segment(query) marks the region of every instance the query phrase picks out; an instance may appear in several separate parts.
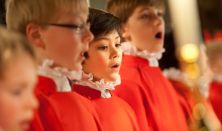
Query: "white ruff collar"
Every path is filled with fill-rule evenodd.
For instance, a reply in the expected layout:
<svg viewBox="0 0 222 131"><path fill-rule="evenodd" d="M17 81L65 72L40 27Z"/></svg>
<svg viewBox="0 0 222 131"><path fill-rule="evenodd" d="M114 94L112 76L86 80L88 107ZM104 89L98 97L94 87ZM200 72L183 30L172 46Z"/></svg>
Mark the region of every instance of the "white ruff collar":
<svg viewBox="0 0 222 131"><path fill-rule="evenodd" d="M222 83L222 75L214 75L213 80L214 80L219 83Z"/></svg>
<svg viewBox="0 0 222 131"><path fill-rule="evenodd" d="M110 91L115 90L115 86L120 85L121 81L121 79L120 78L113 82L105 82L104 79L98 80L100 81L95 81L94 83L93 79L93 75L91 73L89 74L83 74L87 77L85 78L84 78L80 81L75 82L75 84L89 87L90 88L97 90L101 92L101 98L111 98L111 96Z"/></svg>
<svg viewBox="0 0 222 131"><path fill-rule="evenodd" d="M151 53L146 50L140 51L131 43L129 42L123 42L121 48L123 50L124 54L136 56L143 58L149 61L149 65L152 67L158 67L159 65L158 60L162 58L162 53L166 52L165 51L165 49L163 49L160 51L155 53Z"/></svg>
<svg viewBox="0 0 222 131"><path fill-rule="evenodd" d="M45 59L40 67L39 65L38 71L39 75L45 76L50 78L53 79L56 84L57 91L60 92L68 92L72 91L72 89L70 85L69 80L80 80L82 77L82 70L78 71L69 71L68 69L61 67L56 67L52 68L53 62L53 60L50 60L46 59L46 61Z"/></svg>

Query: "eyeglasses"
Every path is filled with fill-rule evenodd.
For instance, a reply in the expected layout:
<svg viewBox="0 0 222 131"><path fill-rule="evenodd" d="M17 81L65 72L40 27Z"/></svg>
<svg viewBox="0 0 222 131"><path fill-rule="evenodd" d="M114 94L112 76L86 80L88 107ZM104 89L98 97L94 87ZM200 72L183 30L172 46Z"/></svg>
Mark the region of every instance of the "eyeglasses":
<svg viewBox="0 0 222 131"><path fill-rule="evenodd" d="M88 21L87 23L79 24L80 25L76 24L62 24L50 23L46 25L61 27L64 28L72 29L70 30L75 30L76 33L81 34L85 32L87 30L89 30L90 24Z"/></svg>

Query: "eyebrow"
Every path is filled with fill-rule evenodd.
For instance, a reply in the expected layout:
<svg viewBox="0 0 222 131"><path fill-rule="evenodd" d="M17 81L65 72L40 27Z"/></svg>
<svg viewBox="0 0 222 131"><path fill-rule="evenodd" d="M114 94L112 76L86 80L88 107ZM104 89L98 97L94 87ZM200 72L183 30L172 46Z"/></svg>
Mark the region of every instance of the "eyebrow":
<svg viewBox="0 0 222 131"><path fill-rule="evenodd" d="M155 10L155 8L159 10L162 10L164 12L166 11L162 8L155 7L149 6L151 7L142 7L138 12L140 13L144 11L144 10L148 10L148 11L152 10L153 7Z"/></svg>
<svg viewBox="0 0 222 131"><path fill-rule="evenodd" d="M121 38L119 37L121 36L116 36L116 38L115 39Z"/></svg>
<svg viewBox="0 0 222 131"><path fill-rule="evenodd" d="M148 11L152 9L149 7L142 7L138 12L140 13L146 10L148 10Z"/></svg>

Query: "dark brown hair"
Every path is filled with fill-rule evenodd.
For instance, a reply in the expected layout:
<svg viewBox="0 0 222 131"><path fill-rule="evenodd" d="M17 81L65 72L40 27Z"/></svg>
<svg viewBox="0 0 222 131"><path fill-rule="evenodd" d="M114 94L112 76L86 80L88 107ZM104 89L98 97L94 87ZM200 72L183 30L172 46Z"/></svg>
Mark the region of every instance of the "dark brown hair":
<svg viewBox="0 0 222 131"><path fill-rule="evenodd" d="M120 28L120 20L118 18L111 14L104 11L98 9L90 8L89 11L89 17L88 21L89 21L91 25L90 26L90 30L94 36L94 39L96 39L101 36L107 35L112 32L115 31L117 31L119 35L121 35ZM83 55L87 58L89 57L87 52Z"/></svg>

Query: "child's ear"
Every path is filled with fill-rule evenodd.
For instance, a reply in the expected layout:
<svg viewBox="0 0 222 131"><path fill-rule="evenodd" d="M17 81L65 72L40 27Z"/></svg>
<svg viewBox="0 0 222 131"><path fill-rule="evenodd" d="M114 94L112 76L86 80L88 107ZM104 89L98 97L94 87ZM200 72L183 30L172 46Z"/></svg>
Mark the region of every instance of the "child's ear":
<svg viewBox="0 0 222 131"><path fill-rule="evenodd" d="M29 23L26 28L26 36L29 42L34 46L38 48L40 48L44 49L45 46L43 40L42 41L40 30L41 32L41 27L39 25L31 23Z"/></svg>
<svg viewBox="0 0 222 131"><path fill-rule="evenodd" d="M122 28L122 37L126 40L130 40L130 36L129 29L127 26L128 25L123 25Z"/></svg>

